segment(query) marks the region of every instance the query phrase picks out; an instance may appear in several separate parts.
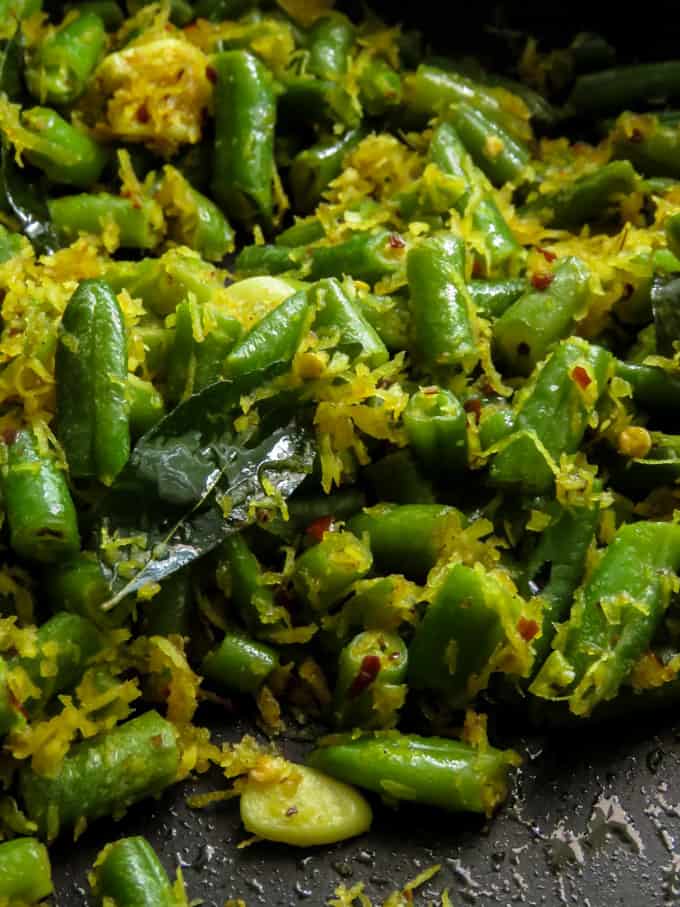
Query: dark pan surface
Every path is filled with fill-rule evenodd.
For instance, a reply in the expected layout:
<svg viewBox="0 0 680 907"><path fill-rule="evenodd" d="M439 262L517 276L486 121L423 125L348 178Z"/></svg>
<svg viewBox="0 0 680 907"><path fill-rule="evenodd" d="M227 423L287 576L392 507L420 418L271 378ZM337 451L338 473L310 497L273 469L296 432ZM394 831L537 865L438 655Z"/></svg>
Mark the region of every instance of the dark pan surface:
<svg viewBox="0 0 680 907"><path fill-rule="evenodd" d="M242 897L248 906L291 907L304 904L323 906L339 884L365 883L365 891L379 903L392 891L431 865L442 864L441 872L423 887L418 903L426 904L447 887L454 905L581 905L585 907L652 907L680 902L680 719L674 716L661 716L633 727L613 726L566 734L534 735L514 740L525 758L513 799L492 822L413 808L393 810L377 805L371 834L338 846L305 851L261 843L239 851L235 846L247 837L239 822L237 800L196 812L183 802L189 793L221 786L217 774L170 792L159 801L136 806L119 824L103 821L92 826L76 845L66 840L55 849L54 860L59 907L75 907L88 903L86 877L100 847L122 835L145 834L157 849L167 869L182 865L190 898L202 898L205 907L222 907L227 897ZM283 751L295 758L305 750L300 743L283 738ZM224 739L238 739L247 726L225 726Z"/></svg>
<svg viewBox="0 0 680 907"><path fill-rule="evenodd" d="M201 898L205 907L221 907L227 897L243 898L248 906L287 907L325 904L337 886L365 882L365 892L379 904L392 891L431 865L441 864L441 872L424 886L416 903L426 904L448 887L453 905L578 905L582 907L648 907L680 903L680 715L670 714L569 732L519 737L505 730L493 736L493 743L515 745L525 758L511 802L490 822L409 807L393 811L376 804L374 828L368 836L337 846L306 851L261 843L239 851L236 845L246 837L239 820L237 800L198 812L185 806L187 794L222 786L217 772L166 794L160 801L140 804L118 823L104 821L94 824L76 844L68 840L57 843L53 855L58 907L78 907L88 903L87 874L100 848L111 839L132 834L146 834L169 870L182 866L190 898ZM608 36L629 60L678 56L680 45L680 8L668 0L646 6L592 2L550 3L527 0L496 6L487 3L461 4L423 0L419 4L370 3L391 20L404 19L428 31L440 51L474 53L484 45L486 55L503 61L502 44L484 29L490 25L527 30L563 47L576 32L592 28ZM251 728L231 721L218 721L222 739L235 740ZM286 737L281 742L286 755L299 758L305 746Z"/></svg>

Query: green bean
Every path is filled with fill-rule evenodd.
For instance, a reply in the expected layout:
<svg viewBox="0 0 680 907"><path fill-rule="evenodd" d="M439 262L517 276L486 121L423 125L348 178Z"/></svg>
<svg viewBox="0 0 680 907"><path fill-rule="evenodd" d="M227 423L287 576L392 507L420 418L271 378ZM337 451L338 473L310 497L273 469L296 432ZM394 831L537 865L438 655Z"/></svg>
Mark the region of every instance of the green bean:
<svg viewBox="0 0 680 907"><path fill-rule="evenodd" d="M523 295L528 291L527 281L523 278L510 278L495 280L471 280L468 284L468 290L478 314L491 319L496 319L503 315L506 310Z"/></svg>
<svg viewBox="0 0 680 907"><path fill-rule="evenodd" d="M218 567L218 578L228 587L229 599L250 632L255 635L266 635L268 630L277 629L280 624L280 619L272 587L265 582L264 572L258 560L241 533L234 533L223 542L219 550L220 560Z"/></svg>
<svg viewBox="0 0 680 907"><path fill-rule="evenodd" d="M63 471L49 452L44 450L31 430L20 431L9 446L7 469L3 482L3 492L12 548L22 557L46 563L58 561L77 552L80 544L76 512Z"/></svg>
<svg viewBox="0 0 680 907"><path fill-rule="evenodd" d="M180 759L175 728L153 710L132 719L101 736L72 746L55 775L51 777L36 774L28 765L20 771L20 789L27 815L37 824L39 834L50 842L63 830L73 826L80 820L91 820L113 814L119 815L131 805L148 797L158 795L162 790L176 781Z"/></svg>
<svg viewBox="0 0 680 907"><path fill-rule="evenodd" d="M399 504L433 504L437 501L431 480L423 472L411 452L407 448L389 454L365 467L365 475L376 499L385 502L393 502Z"/></svg>
<svg viewBox="0 0 680 907"><path fill-rule="evenodd" d="M640 119L640 126L636 117L629 122L625 113L614 129L612 135L614 155L618 159L627 160L642 174L647 177L665 177L680 178L680 165L678 155L680 151L680 133L677 124L668 124L658 117Z"/></svg>
<svg viewBox="0 0 680 907"><path fill-rule="evenodd" d="M11 232L4 226L0 224L0 265L9 261L20 253L23 247L24 241L20 234Z"/></svg>
<svg viewBox="0 0 680 907"><path fill-rule="evenodd" d="M380 296L373 294L368 293L358 295L356 300L365 318L372 326L390 352L396 352L408 349L409 345L411 324L411 316L407 300L400 296Z"/></svg>
<svg viewBox="0 0 680 907"><path fill-rule="evenodd" d="M95 894L107 903L111 903L115 907L179 907L179 902L176 897L167 875L153 849L143 837L131 837L121 839L105 847L98 856L92 878L92 886Z"/></svg>
<svg viewBox="0 0 680 907"><path fill-rule="evenodd" d="M239 276L265 275L275 275L296 269L298 264L293 252L290 248L280 245L267 244L263 245L254 244L243 247L235 259L235 269Z"/></svg>
<svg viewBox="0 0 680 907"><path fill-rule="evenodd" d="M577 318L583 314L588 302L590 273L580 259L570 257L559 261L544 288L531 287L496 320L493 326L495 351L500 361L512 374L529 375L537 365L557 342L570 334Z"/></svg>
<svg viewBox="0 0 680 907"><path fill-rule="evenodd" d="M453 478L467 467L467 420L465 412L459 400L449 391L434 386L421 389L411 396L403 417L410 444L425 467L444 478Z"/></svg>
<svg viewBox="0 0 680 907"><path fill-rule="evenodd" d="M449 570L416 631L409 649L408 683L412 689L432 691L443 697L452 708L462 708L487 686L491 674L500 671L506 674L522 677L528 676L533 662L533 648L530 641L540 630L539 625L522 599L490 572L457 564Z"/></svg>
<svg viewBox="0 0 680 907"><path fill-rule="evenodd" d="M528 149L499 124L480 111L464 103L454 106L450 116L460 138L475 162L496 186L502 186L507 182L520 181L529 162Z"/></svg>
<svg viewBox="0 0 680 907"><path fill-rule="evenodd" d="M178 635L184 637L189 636L192 613L194 604L193 583L190 570L184 569L176 572L163 581L159 592L145 603L142 624L145 635L152 636L165 636Z"/></svg>
<svg viewBox="0 0 680 907"><path fill-rule="evenodd" d="M209 261L221 261L226 255L234 250L234 231L226 218L214 202L195 189L177 169L166 165L162 182L156 198L163 207L169 223L169 236L178 243L189 246Z"/></svg>
<svg viewBox="0 0 680 907"><path fill-rule="evenodd" d="M356 233L346 240L333 245L321 245L311 248L308 252L310 262L309 279L314 281L329 277L341 278L347 275L372 285L399 270L405 257L406 244L401 238L383 229L379 229L373 232Z"/></svg>
<svg viewBox="0 0 680 907"><path fill-rule="evenodd" d="M415 341L423 367L430 372L443 367L461 367L468 370L478 359L473 306L463 279L464 257L464 246L461 239L451 233L424 240L408 252L407 269Z"/></svg>
<svg viewBox="0 0 680 907"><path fill-rule="evenodd" d="M100 17L92 12L85 12L72 19L66 19L58 28L50 30L47 35L39 44L29 59L25 74L27 86L32 95L42 103L46 102L59 106L72 103L82 94L106 47L106 29Z"/></svg>
<svg viewBox="0 0 680 907"><path fill-rule="evenodd" d="M257 323L232 350L225 362L225 374L230 377L239 377L250 376L255 383L261 383L265 376L273 375L286 369L292 360L310 324L312 312L308 292L303 290L292 295Z"/></svg>
<svg viewBox="0 0 680 907"><path fill-rule="evenodd" d="M52 894L53 890L50 862L46 847L33 838L25 837L3 842L0 846L0 898L9 905L35 903Z"/></svg>
<svg viewBox="0 0 680 907"><path fill-rule="evenodd" d="M586 716L600 703L614 698L638 658L646 651L667 607L674 581L674 573L680 566L680 527L672 523L645 522L623 526L607 548L601 560L576 598L568 621L554 642L554 649L530 688L533 694L548 699L567 699L571 710L575 715Z"/></svg>
<svg viewBox="0 0 680 907"><path fill-rule="evenodd" d="M405 684L408 656L406 645L398 634L379 631L364 631L353 638L342 650L339 657L337 682L334 689L333 712L335 723L342 728L359 727L370 730L388 729L396 725L399 710L403 704L406 692Z"/></svg>
<svg viewBox="0 0 680 907"><path fill-rule="evenodd" d="M611 366L611 356L607 351L590 345L575 337L561 343L534 376L515 412L513 432L508 441L491 461L490 480L497 485L519 487L526 492L533 491L539 493L550 490L554 482L554 471L562 454L573 454L578 450L590 417L607 383Z"/></svg>
<svg viewBox="0 0 680 907"><path fill-rule="evenodd" d="M353 302L336 279L321 280L311 291L311 301L316 310L314 328L322 337L326 334L337 334L336 348L345 354L353 361L364 361L373 368L385 363L389 358L389 354L381 339L364 315L360 307Z"/></svg>
<svg viewBox="0 0 680 907"><path fill-rule="evenodd" d="M567 229L577 228L588 222L602 222L620 197L624 197L635 190L638 180L637 175L630 161L614 161L580 177L551 193L540 195L530 200L521 210L520 214L537 216L547 225L558 228Z"/></svg>
<svg viewBox="0 0 680 907"><path fill-rule="evenodd" d="M126 329L122 312L115 296L107 284L99 280L87 280L81 282L71 297L62 317L62 328L56 353L55 374L57 389L56 433L64 449L71 473L77 477L96 476L106 484L111 484L126 463L130 452L129 406L126 396L128 378Z"/></svg>
<svg viewBox="0 0 680 907"><path fill-rule="evenodd" d="M365 736L346 735L314 750L308 759L311 765L341 780L373 791L391 800L406 800L439 807L453 812L466 811L491 815L508 794L508 770L515 761L514 754L489 747L480 750L466 743L448 739L401 734L394 730Z"/></svg>
<svg viewBox="0 0 680 907"><path fill-rule="evenodd" d="M163 214L157 202L148 198L137 201L102 192L95 194L82 194L50 199L48 205L51 220L59 233L67 239L75 239L81 232L100 236L108 229L112 230L118 245L123 248L144 249L153 249L160 243L164 229Z"/></svg>
<svg viewBox="0 0 680 907"><path fill-rule="evenodd" d="M99 180L108 159L108 152L84 132L74 127L54 111L43 107L36 107L22 112L22 124L34 140L27 148L25 154L28 161L42 170L52 181L87 189Z"/></svg>
<svg viewBox="0 0 680 907"><path fill-rule="evenodd" d="M616 67L579 76L574 85L568 100L569 106L580 113L597 113L629 109L635 109L636 105L671 100L680 96L680 63L676 61L654 63L636 64Z"/></svg>
<svg viewBox="0 0 680 907"><path fill-rule="evenodd" d="M391 109L399 106L402 101L402 83L400 75L385 61L379 58L371 58L361 69L358 77L359 97L363 110L369 117L387 116Z"/></svg>
<svg viewBox="0 0 680 907"><path fill-rule="evenodd" d="M389 504L379 504L364 511L351 519L348 524L353 533L360 537L367 533L376 568L380 571L400 573L417 581L424 579L428 572L436 563L446 543L448 534L458 532L464 523L462 515L454 508L438 504L403 505Z"/></svg>
<svg viewBox="0 0 680 907"><path fill-rule="evenodd" d="M359 129L349 129L340 136L332 136L297 154L291 165L289 177L295 211L304 212L312 211L321 199L323 192L332 180L340 174L345 157L357 146L364 133ZM306 242L310 242L321 237L315 235ZM282 241L282 234L276 241Z"/></svg>
<svg viewBox="0 0 680 907"><path fill-rule="evenodd" d="M616 375L629 383L631 387L634 401L644 407L652 410L661 412L671 410L680 405L680 378L658 367L642 365L617 360L615 367Z"/></svg>
<svg viewBox="0 0 680 907"><path fill-rule="evenodd" d="M162 396L152 383L133 374L128 374L127 397L129 408L129 424L131 436L135 439L152 428L165 415L165 404Z"/></svg>
<svg viewBox="0 0 680 907"><path fill-rule="evenodd" d="M279 664L278 656L274 649L263 643L254 641L242 633L227 632L218 647L206 655L201 666L201 672L218 686L228 691L255 694L273 671Z"/></svg>
<svg viewBox="0 0 680 907"><path fill-rule="evenodd" d="M315 614L327 612L348 593L353 582L365 576L372 566L372 558L370 550L352 532L338 532L332 531L325 533L320 541L308 549L297 558L292 575L293 586L301 601Z"/></svg>
<svg viewBox="0 0 680 907"><path fill-rule="evenodd" d="M513 265L521 252L521 248L497 206L486 180L474 166L454 126L450 123L445 122L438 125L433 133L429 150L429 158L443 173L455 178L461 182L463 190L453 202L459 213L464 216L470 206L473 227L482 237L491 268L505 270Z"/></svg>
<svg viewBox="0 0 680 907"><path fill-rule="evenodd" d="M214 58L213 65L217 74L215 118L215 154L212 187L214 195L229 215L248 226L258 222L268 228L273 221L274 146L274 132L276 109L272 76L259 60L246 51L235 50L221 53Z"/></svg>

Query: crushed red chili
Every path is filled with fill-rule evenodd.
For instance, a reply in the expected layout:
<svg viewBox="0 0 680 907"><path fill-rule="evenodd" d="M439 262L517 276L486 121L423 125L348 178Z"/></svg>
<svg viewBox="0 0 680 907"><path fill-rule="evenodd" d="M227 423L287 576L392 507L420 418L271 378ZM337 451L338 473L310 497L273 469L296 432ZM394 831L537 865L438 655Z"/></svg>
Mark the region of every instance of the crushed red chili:
<svg viewBox="0 0 680 907"><path fill-rule="evenodd" d="M545 290L554 281L554 275L540 272L539 272L532 275L531 279L531 283L534 288L538 290Z"/></svg>
<svg viewBox="0 0 680 907"><path fill-rule="evenodd" d="M328 515L319 518L311 523L306 530L307 534L318 542L321 541L325 533L331 530L333 523L333 519L332 515Z"/></svg>
<svg viewBox="0 0 680 907"><path fill-rule="evenodd" d="M582 366L576 365L571 372L571 377L584 391L592 383L592 379L587 370Z"/></svg>
<svg viewBox="0 0 680 907"><path fill-rule="evenodd" d="M354 680L348 692L349 698L354 698L366 689L376 678L379 673L381 666L380 656L375 655L366 655L363 659L359 671Z"/></svg>
<svg viewBox="0 0 680 907"><path fill-rule="evenodd" d="M518 631L523 639L528 642L532 640L537 634L539 630L539 624L534 620L521 617L518 622L517 627Z"/></svg>

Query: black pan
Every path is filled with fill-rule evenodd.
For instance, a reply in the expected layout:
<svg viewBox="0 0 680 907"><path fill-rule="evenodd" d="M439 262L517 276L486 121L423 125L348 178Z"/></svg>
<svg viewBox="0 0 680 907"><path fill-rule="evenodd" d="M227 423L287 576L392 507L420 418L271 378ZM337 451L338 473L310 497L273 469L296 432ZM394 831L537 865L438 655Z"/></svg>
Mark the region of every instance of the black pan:
<svg viewBox="0 0 680 907"><path fill-rule="evenodd" d="M453 905L578 905L582 907L652 907L680 902L680 716L668 713L639 720L540 735L513 726L500 729L493 742L515 745L525 758L511 800L491 822L405 806L394 812L376 803L374 826L370 834L338 846L302 851L263 842L239 851L237 844L246 837L239 821L237 800L201 811L189 810L184 799L192 792L222 786L217 772L166 794L160 801L137 805L121 822L99 821L76 844L66 839L55 846L53 856L58 907L78 907L88 903L87 874L100 848L115 837L146 834L169 870L181 865L190 898L202 899L205 907L221 907L227 898L243 898L248 906L291 907L303 904L323 906L338 885L364 884L364 890L376 903L427 868L439 864L442 870L422 887L417 904L435 900L447 888ZM526 30L554 46L565 46L575 33L589 28L604 34L630 59L678 57L680 46L680 7L672 2L613 6L596 2L561 3L551 0L508 3L500 7L477 0L463 8L454 3L421 1L408 7L383 3L381 11L390 21L406 21L424 29L438 50L485 54L502 62L508 45L497 29ZM217 730L217 739L234 740L253 728L229 716L212 714L203 719ZM293 737L283 737L283 752L294 758L304 754L306 745Z"/></svg>

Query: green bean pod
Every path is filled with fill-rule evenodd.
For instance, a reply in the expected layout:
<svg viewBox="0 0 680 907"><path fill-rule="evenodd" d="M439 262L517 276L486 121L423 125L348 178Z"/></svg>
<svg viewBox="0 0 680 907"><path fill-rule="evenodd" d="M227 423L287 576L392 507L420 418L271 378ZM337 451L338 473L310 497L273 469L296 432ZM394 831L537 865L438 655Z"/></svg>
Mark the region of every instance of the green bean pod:
<svg viewBox="0 0 680 907"><path fill-rule="evenodd" d="M351 532L333 532L325 533L320 541L308 549L298 557L295 563L291 579L294 588L301 601L316 614L327 612L345 596L354 582L362 578L369 572L373 561L370 550Z"/></svg>
<svg viewBox="0 0 680 907"><path fill-rule="evenodd" d="M614 156L618 159L630 161L638 172L649 178L659 177L680 178L680 133L677 124L669 124L659 117L645 117L642 129L631 122L631 129L627 128L626 113L612 131L612 137Z"/></svg>
<svg viewBox="0 0 680 907"><path fill-rule="evenodd" d="M405 505L434 504L436 500L433 484L409 449L401 449L391 453L367 466L364 473L376 499L382 502L392 502Z"/></svg>
<svg viewBox="0 0 680 907"><path fill-rule="evenodd" d="M18 657L8 662L11 670L20 669L28 678L35 689L21 705L32 714L37 713L59 693L70 692L77 686L89 662L102 649L103 639L94 624L79 615L63 611L56 614L42 625L37 632L35 655Z"/></svg>
<svg viewBox="0 0 680 907"><path fill-rule="evenodd" d="M193 300L178 303L175 312L175 329L173 342L167 357L167 393L170 400L177 401L184 399L223 377L225 373L227 357L240 339L242 332L241 324L231 315L208 303L201 305ZM202 335L198 337L197 325Z"/></svg>
<svg viewBox="0 0 680 907"><path fill-rule="evenodd" d="M592 498L588 502L570 509L564 508L544 531L529 558L520 583L520 591L525 595L539 595L544 605L541 630L534 643L535 657L533 675L538 671L549 653L557 624L567 617L576 591L585 574L587 556L594 542L600 514L600 497L601 483L596 484Z"/></svg>
<svg viewBox="0 0 680 907"><path fill-rule="evenodd" d="M468 290L478 314L486 318L494 320L502 316L507 309L523 295L528 291L527 281L522 278L508 278L495 280L471 280L468 284Z"/></svg>
<svg viewBox="0 0 680 907"><path fill-rule="evenodd" d="M79 550L80 544L76 512L63 471L48 452L43 453L34 434L29 430L21 430L9 446L7 467L3 482L3 492L12 548L22 557L46 563L51 563L74 554Z"/></svg>
<svg viewBox="0 0 680 907"><path fill-rule="evenodd" d="M426 370L435 371L442 367L461 367L467 371L478 360L474 308L464 281L464 246L461 239L449 233L427 239L408 251L407 272L415 341L421 363Z"/></svg>
<svg viewBox="0 0 680 907"><path fill-rule="evenodd" d="M253 244L243 248L238 254L235 261L235 269L238 275L242 276L261 275L275 275L296 269L299 265L292 249L282 245L266 244L261 245Z"/></svg>
<svg viewBox="0 0 680 907"><path fill-rule="evenodd" d="M456 396L449 391L436 387L426 387L421 389L412 395L404 413L404 423L410 444L425 467L445 478L450 478L464 471L468 463L467 418L462 405Z"/></svg>
<svg viewBox="0 0 680 907"><path fill-rule="evenodd" d="M130 837L121 839L106 846L97 859L92 879L94 893L112 907L181 907L166 873L151 845L142 837Z"/></svg>
<svg viewBox="0 0 680 907"><path fill-rule="evenodd" d="M106 484L111 484L126 463L130 452L129 406L127 399L127 341L124 317L116 298L108 285L100 280L86 280L81 282L73 294L63 314L55 364L57 395L56 433L64 449L73 476L96 476Z"/></svg>
<svg viewBox="0 0 680 907"><path fill-rule="evenodd" d="M226 538L220 548L220 561L218 567L218 577L228 588L230 602L235 608L251 634L260 635L278 627L279 622L273 589L264 582L264 572L257 558L244 538L242 533L234 533Z"/></svg>
<svg viewBox="0 0 680 907"><path fill-rule="evenodd" d="M653 411L662 412L672 411L680 405L680 378L659 367L643 365L617 360L615 366L616 375L629 383L631 387L634 401L640 405Z"/></svg>
<svg viewBox="0 0 680 907"><path fill-rule="evenodd" d="M575 337L561 343L538 371L525 391L515 413L513 432L506 443L495 455L491 463L490 479L495 485L520 487L523 491L540 493L550 490L554 482L554 472L562 454L573 454L578 450L591 415L607 384L611 367L612 357L608 352Z"/></svg>
<svg viewBox="0 0 680 907"><path fill-rule="evenodd" d="M0 264L7 262L19 254L22 250L24 241L21 234L12 232L2 225L0 225Z"/></svg>
<svg viewBox="0 0 680 907"><path fill-rule="evenodd" d="M258 59L246 51L235 50L220 53L213 59L213 66L217 74L215 93L215 154L212 187L214 196L229 215L247 226L259 223L266 227L271 227L274 213L273 188L275 174L274 151L274 134L276 108L272 75Z"/></svg>
<svg viewBox="0 0 680 907"><path fill-rule="evenodd" d="M508 775L510 766L516 763L516 756L510 751L503 752L492 747L476 748L464 742L436 737L427 738L388 731L360 737L353 735L331 738L328 744L318 747L309 757L309 764L338 779L375 792L390 800L403 800L435 806L453 812L471 812L491 815L508 794Z"/></svg>
<svg viewBox="0 0 680 907"><path fill-rule="evenodd" d="M453 708L463 708L488 684L491 674L498 672L517 677L526 677L530 673L534 655L532 640L540 630L536 617L538 609L525 603L502 579L483 569L456 565L449 570L417 629L409 648L408 684L412 689L436 692Z"/></svg>
<svg viewBox="0 0 680 907"><path fill-rule="evenodd" d="M142 249L153 249L160 243L164 229L164 221L161 208L155 200L148 198L137 201L102 192L95 194L80 194L51 199L48 202L50 217L55 227L64 238L74 241L81 232L100 236L110 226L114 232L119 246L123 248Z"/></svg>
<svg viewBox="0 0 680 907"><path fill-rule="evenodd" d="M227 632L218 647L206 655L201 666L201 673L221 688L246 694L256 694L259 689L279 663L278 655L272 647L260 642L255 641L241 633Z"/></svg>
<svg viewBox="0 0 680 907"><path fill-rule="evenodd" d="M377 570L382 572L399 573L417 581L424 579L431 568L435 565L446 542L448 534L458 532L464 524L464 517L452 507L436 504L403 505L393 504L380 504L365 510L350 520L348 526L354 534L360 537L367 534Z"/></svg>
<svg viewBox="0 0 680 907"><path fill-rule="evenodd" d="M451 123L443 122L438 125L433 132L429 150L429 158L443 173L458 180L463 190L452 202L458 212L464 216L470 206L473 226L482 238L491 269L506 270L518 259L521 248L498 208L485 178L475 167L459 135Z"/></svg>
<svg viewBox="0 0 680 907"><path fill-rule="evenodd" d="M379 336L364 315L360 307L351 300L336 279L321 280L311 291L311 301L316 310L314 329L322 336L326 334L337 335L337 349L345 354L353 361L365 361L372 369L384 363L389 359L389 353Z"/></svg>
<svg viewBox="0 0 680 907"><path fill-rule="evenodd" d="M24 837L0 843L0 899L9 905L34 904L53 893L53 888L49 856L46 847L34 838Z"/></svg>
<svg viewBox="0 0 680 907"><path fill-rule="evenodd" d="M367 62L361 69L358 76L359 98L364 113L370 117L378 117L387 115L393 109L399 107L403 99L402 82L400 75L385 60L375 57Z"/></svg>
<svg viewBox="0 0 680 907"><path fill-rule="evenodd" d="M404 240L384 229L378 229L372 232L357 232L348 239L333 245L319 245L308 250L307 254L310 264L308 279L315 281L325 278L349 276L372 285L399 270L403 265L406 249Z"/></svg>
<svg viewBox="0 0 680 907"><path fill-rule="evenodd" d="M493 326L494 347L499 360L512 374L529 375L554 344L570 334L577 318L583 313L589 299L589 285L590 273L580 259L569 257L558 262L548 284L544 289L530 288L497 319Z"/></svg>
<svg viewBox="0 0 680 907"><path fill-rule="evenodd" d="M262 383L266 376L271 376L285 370L290 364L306 332L309 328L313 313L308 291L302 290L292 295L259 321L239 342L230 353L225 362L225 374L231 378L250 376L255 383Z"/></svg>
<svg viewBox="0 0 680 907"><path fill-rule="evenodd" d="M151 796L156 796L177 780L180 756L174 727L156 712L151 710L119 726L103 735L72 746L55 775L51 777L37 774L27 765L20 772L19 786L27 816L38 825L38 833L49 841L54 840L62 830L73 827L79 820L93 820L100 817L120 814L134 803Z"/></svg>
<svg viewBox="0 0 680 907"><path fill-rule="evenodd" d="M48 103L60 106L72 103L83 93L91 76L104 53L107 41L106 30L102 19L93 12L86 12L61 24L58 28L51 30L38 46L29 59L25 74L28 90L42 103Z"/></svg>
<svg viewBox="0 0 680 907"><path fill-rule="evenodd" d="M340 136L332 136L297 154L292 162L289 175L292 197L295 210L301 212L313 211L329 183L341 173L344 160L347 154L355 148L364 134L361 129L349 129Z"/></svg>
<svg viewBox="0 0 680 907"><path fill-rule="evenodd" d="M669 100L680 97L680 63L674 60L665 62L625 65L590 73L579 76L575 82L568 100L570 108L584 114L636 109L636 105Z"/></svg>
<svg viewBox="0 0 680 907"><path fill-rule="evenodd" d="M667 607L680 563L680 526L673 523L644 522L626 525L619 530L590 577L575 599L569 619L560 629L553 645L553 650L530 688L532 694L548 699L566 699L573 714L586 717L599 703L613 699L638 658L646 651Z"/></svg>
<svg viewBox="0 0 680 907"><path fill-rule="evenodd" d="M22 112L22 124L35 139L35 144L27 148L25 154L27 160L46 174L51 181L87 189L98 181L108 161L108 152L84 132L74 127L53 110L42 107L36 107Z"/></svg>
<svg viewBox="0 0 680 907"><path fill-rule="evenodd" d="M372 326L390 352L396 352L408 349L411 329L411 316L408 302L404 297L396 295L388 296L379 296L374 294L366 293L357 296L356 301L366 319Z"/></svg>
<svg viewBox="0 0 680 907"><path fill-rule="evenodd" d="M188 246L200 254L206 260L219 262L229 253L234 250L234 231L224 215L215 203L194 188L178 170L166 165L162 183L156 198L163 207L169 224L169 235L176 242Z"/></svg>
<svg viewBox="0 0 680 907"><path fill-rule="evenodd" d="M193 583L190 569L182 569L172 574L161 583L160 591L144 604L142 624L143 633L148 636L165 636L178 635L184 637L189 636L194 605Z"/></svg>
<svg viewBox="0 0 680 907"><path fill-rule="evenodd" d="M396 725L399 710L403 704L407 689L405 685L408 657L406 645L398 634L379 631L364 631L353 638L342 650L339 657L337 682L334 689L333 710L334 720L338 727L345 728L360 727L365 730L377 730L388 729Z"/></svg>
<svg viewBox="0 0 680 907"><path fill-rule="evenodd" d="M111 597L111 587L102 572L96 556L91 552L81 552L77 557L67 559L56 564L47 571L45 586L50 604L55 613L63 610L87 619L96 625L104 627L120 625L129 614L131 603L125 602L108 613L101 610L101 605Z"/></svg>
<svg viewBox="0 0 680 907"><path fill-rule="evenodd" d="M546 225L563 229L575 229L589 222L602 222L619 198L627 196L635 190L638 180L637 175L630 161L613 161L578 178L554 192L537 196L529 201L521 210L522 215L538 216Z"/></svg>
<svg viewBox="0 0 680 907"><path fill-rule="evenodd" d="M152 383L133 374L129 374L127 385L127 399L129 407L129 421L131 437L136 438L142 435L152 428L165 414L165 403L162 396Z"/></svg>
<svg viewBox="0 0 680 907"><path fill-rule="evenodd" d="M526 147L499 124L479 110L464 103L454 106L450 115L458 135L475 162L495 186L501 187L507 182L517 182L521 179L529 162L529 153Z"/></svg>

